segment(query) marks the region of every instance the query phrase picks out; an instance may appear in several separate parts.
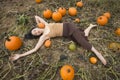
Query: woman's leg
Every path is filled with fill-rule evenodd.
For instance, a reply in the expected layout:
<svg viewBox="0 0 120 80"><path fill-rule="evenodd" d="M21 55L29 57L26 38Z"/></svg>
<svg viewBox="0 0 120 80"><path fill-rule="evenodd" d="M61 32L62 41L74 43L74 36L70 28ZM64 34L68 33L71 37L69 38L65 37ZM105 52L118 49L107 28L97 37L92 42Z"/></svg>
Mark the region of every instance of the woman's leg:
<svg viewBox="0 0 120 80"><path fill-rule="evenodd" d="M84 30L85 34L85 36L88 36L90 31L92 28L98 26L96 25L90 24L89 27Z"/></svg>
<svg viewBox="0 0 120 80"><path fill-rule="evenodd" d="M99 53L92 45L91 51L95 53L96 55L105 66L107 63L103 56L102 57L101 53Z"/></svg>
<svg viewBox="0 0 120 80"><path fill-rule="evenodd" d="M77 30L72 34L71 39L72 39L80 45L85 49L93 52L94 54L95 52L95 54L100 60L104 65L106 65L106 61L102 55L100 54L102 53L100 53L90 44L88 40L86 40L86 39L82 34L81 36L81 32L78 30ZM88 27L88 29L89 29L89 28Z"/></svg>

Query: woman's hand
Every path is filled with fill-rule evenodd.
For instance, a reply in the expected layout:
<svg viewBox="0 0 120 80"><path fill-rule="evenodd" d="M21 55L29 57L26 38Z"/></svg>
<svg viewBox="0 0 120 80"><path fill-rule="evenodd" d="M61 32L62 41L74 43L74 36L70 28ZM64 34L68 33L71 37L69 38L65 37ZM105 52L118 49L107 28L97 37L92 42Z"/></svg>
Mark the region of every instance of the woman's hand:
<svg viewBox="0 0 120 80"><path fill-rule="evenodd" d="M20 54L14 54L10 56L9 59L10 61L14 61L20 58Z"/></svg>

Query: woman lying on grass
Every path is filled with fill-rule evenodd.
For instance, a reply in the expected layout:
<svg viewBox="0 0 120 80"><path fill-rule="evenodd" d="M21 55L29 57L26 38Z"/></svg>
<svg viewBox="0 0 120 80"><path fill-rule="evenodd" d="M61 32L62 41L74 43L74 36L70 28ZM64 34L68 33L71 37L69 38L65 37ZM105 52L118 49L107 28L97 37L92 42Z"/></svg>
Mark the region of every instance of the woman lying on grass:
<svg viewBox="0 0 120 80"><path fill-rule="evenodd" d="M88 42L87 38L91 29L97 25L94 25L90 24L90 26L86 29L84 31L79 28L78 28L72 23L67 22L63 23L48 23L38 16L35 16L36 22L37 24L40 23L40 22L45 24L45 28L44 29L38 28L37 27L32 29L29 33L25 35L26 40L27 39L30 39L39 38L39 40L35 47L36 48L34 48L29 51L22 54L15 54L10 57L10 61L11 60L13 61L18 59L18 58L26 56L35 52L42 46L45 40L56 37L61 36L69 38L80 45L84 48L91 51L95 53L96 55L101 61L104 65L106 65L106 61L102 55Z"/></svg>

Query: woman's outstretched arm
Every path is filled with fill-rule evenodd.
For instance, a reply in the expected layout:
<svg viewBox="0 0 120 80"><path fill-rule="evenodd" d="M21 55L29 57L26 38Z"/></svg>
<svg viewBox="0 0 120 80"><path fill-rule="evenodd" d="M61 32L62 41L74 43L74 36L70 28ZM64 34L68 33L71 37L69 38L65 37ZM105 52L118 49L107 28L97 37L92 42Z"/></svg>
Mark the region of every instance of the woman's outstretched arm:
<svg viewBox="0 0 120 80"><path fill-rule="evenodd" d="M44 19L38 16L35 16L35 19L37 24L40 23L40 22L45 24L46 26L48 24Z"/></svg>
<svg viewBox="0 0 120 80"><path fill-rule="evenodd" d="M9 59L12 61L14 61L20 58L21 57L23 57L31 54L37 51L42 45L46 39L49 39L44 35L42 35L39 40L35 47L36 48L34 48L31 50L22 54L13 54L12 57L11 55Z"/></svg>

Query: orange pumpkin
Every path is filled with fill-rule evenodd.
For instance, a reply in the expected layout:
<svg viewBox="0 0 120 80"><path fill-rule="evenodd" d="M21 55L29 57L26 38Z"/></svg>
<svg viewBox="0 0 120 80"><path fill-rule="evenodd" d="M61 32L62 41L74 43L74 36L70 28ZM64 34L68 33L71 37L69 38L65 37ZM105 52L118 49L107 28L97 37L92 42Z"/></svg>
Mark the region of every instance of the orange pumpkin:
<svg viewBox="0 0 120 80"><path fill-rule="evenodd" d="M120 43L115 42L111 42L108 47L110 49L120 49Z"/></svg>
<svg viewBox="0 0 120 80"><path fill-rule="evenodd" d="M119 36L120 36L120 28L118 28L115 30L115 34Z"/></svg>
<svg viewBox="0 0 120 80"><path fill-rule="evenodd" d="M68 11L69 15L73 16L77 15L77 9L74 7L70 7Z"/></svg>
<svg viewBox="0 0 120 80"><path fill-rule="evenodd" d="M74 68L70 65L66 65L62 66L62 67L60 71L60 75L63 80L73 80L74 76Z"/></svg>
<svg viewBox="0 0 120 80"><path fill-rule="evenodd" d="M49 9L47 9L43 11L43 16L48 19L51 18L52 14L52 11Z"/></svg>
<svg viewBox="0 0 120 80"><path fill-rule="evenodd" d="M34 0L37 2L35 3L39 3L43 0Z"/></svg>
<svg viewBox="0 0 120 80"><path fill-rule="evenodd" d="M45 41L44 46L48 48L49 47L51 46L51 42L49 38L48 40Z"/></svg>
<svg viewBox="0 0 120 80"><path fill-rule="evenodd" d="M108 12L106 12L102 15L105 16L109 19L111 16L112 15Z"/></svg>
<svg viewBox="0 0 120 80"><path fill-rule="evenodd" d="M99 16L97 19L97 23L102 26L106 25L108 22L108 21L107 17L103 16Z"/></svg>
<svg viewBox="0 0 120 80"><path fill-rule="evenodd" d="M45 28L45 24L41 23L39 23L36 25L40 28Z"/></svg>
<svg viewBox="0 0 120 80"><path fill-rule="evenodd" d="M76 17L75 22L79 23L81 21L79 20L81 19L77 18Z"/></svg>
<svg viewBox="0 0 120 80"><path fill-rule="evenodd" d="M20 48L22 45L22 41L19 37L15 36L13 36L9 37L7 40L6 38L5 45L5 46L7 49L13 51L11 50L16 50Z"/></svg>
<svg viewBox="0 0 120 80"><path fill-rule="evenodd" d="M76 6L79 7L83 7L83 3L84 2L80 1L76 3Z"/></svg>
<svg viewBox="0 0 120 80"><path fill-rule="evenodd" d="M97 58L96 57L92 57L91 56L90 61L92 64L96 64L97 62Z"/></svg>
<svg viewBox="0 0 120 80"><path fill-rule="evenodd" d="M60 12L63 17L66 13L66 9L62 7L61 6L58 10L58 12Z"/></svg>
<svg viewBox="0 0 120 80"><path fill-rule="evenodd" d="M57 12L54 12L52 15L52 19L57 22L61 20L62 18L62 17L61 13Z"/></svg>

